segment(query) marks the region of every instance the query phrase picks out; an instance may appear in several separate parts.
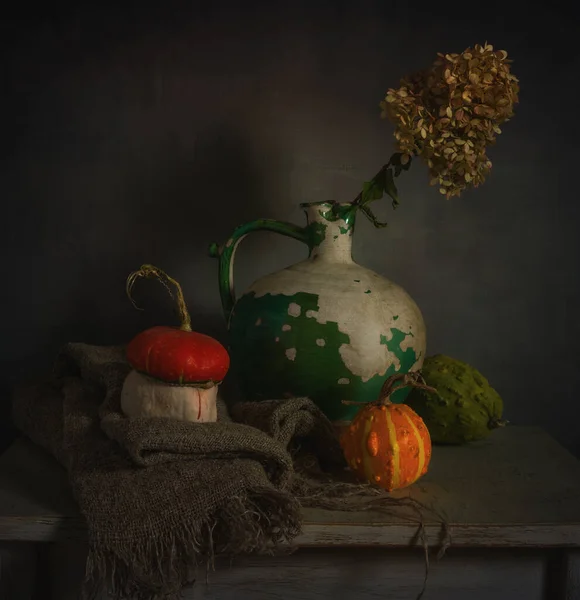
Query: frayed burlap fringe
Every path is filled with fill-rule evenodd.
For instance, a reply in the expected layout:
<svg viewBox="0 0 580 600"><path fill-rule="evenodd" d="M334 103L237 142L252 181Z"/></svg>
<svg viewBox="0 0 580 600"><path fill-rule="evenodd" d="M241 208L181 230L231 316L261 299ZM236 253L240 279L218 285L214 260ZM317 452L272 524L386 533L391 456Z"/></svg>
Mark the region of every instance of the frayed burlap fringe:
<svg viewBox="0 0 580 600"><path fill-rule="evenodd" d="M194 584L199 570L213 568L215 557L254 553L263 554L275 554L279 545L287 545L300 531L300 505L287 495L271 489L257 490L257 498L245 497L230 497L222 508L193 525L168 531L166 535L149 538L145 543L131 546L104 544L96 540L90 540L83 600L95 600L105 589L114 600L180 600L183 588ZM144 581L138 580L141 572L144 576Z"/></svg>
<svg viewBox="0 0 580 600"><path fill-rule="evenodd" d="M362 512L372 512L391 516L415 524L417 528L415 543L420 544L423 550L424 562L424 577L422 587L415 600L421 600L427 588L430 566L430 545L437 547L436 559L441 559L451 544L451 530L445 519L437 510L409 497L394 497L382 490L369 485L337 481L323 477L316 479L304 474L295 477L291 491L303 507L316 508L333 511ZM427 534L425 519L427 515L440 524L440 535L435 544L430 544Z"/></svg>
<svg viewBox="0 0 580 600"><path fill-rule="evenodd" d="M303 398L239 403L227 409L219 402L217 423L196 424L164 419L127 419L120 410L120 392L129 368L122 348L68 344L57 358L54 379L45 385L24 387L14 395L13 412L16 425L33 441L51 452L68 471L71 488L87 524L89 544L84 599L92 600L104 590L117 600L173 600L179 598L181 589L192 582L198 569L211 568L215 557L253 553L268 554L291 551L294 538L301 532L302 507L344 511L375 511L417 524L417 540L425 550L427 576L430 564L424 519L441 523L440 555L451 540L444 519L433 510L410 498L397 498L375 488L350 481L342 453L332 424L310 400Z"/></svg>

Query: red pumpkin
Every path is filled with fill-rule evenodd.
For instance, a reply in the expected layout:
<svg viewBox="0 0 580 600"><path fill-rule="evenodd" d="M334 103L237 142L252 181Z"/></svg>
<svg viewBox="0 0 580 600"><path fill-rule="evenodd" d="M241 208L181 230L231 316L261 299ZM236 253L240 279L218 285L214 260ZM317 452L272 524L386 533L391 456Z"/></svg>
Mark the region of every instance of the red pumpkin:
<svg viewBox="0 0 580 600"><path fill-rule="evenodd" d="M404 404L392 404L389 398L394 391L406 386L420 387L435 391L419 381L419 376L413 373L395 375L386 380L377 401L364 405L341 436L340 440L347 463L359 480L371 483L389 491L405 487L416 481L427 472L432 452L430 435L424 422L411 408ZM396 386L392 385L399 380L403 380L403 384Z"/></svg>
<svg viewBox="0 0 580 600"><path fill-rule="evenodd" d="M221 382L228 371L230 362L229 356L225 348L215 339L203 334L186 329L180 329L175 327L157 326L144 331L136 336L128 345L126 351L128 360L135 370L168 383L185 384L211 384Z"/></svg>
<svg viewBox="0 0 580 600"><path fill-rule="evenodd" d="M127 281L127 293L130 299L132 287L138 277L153 277L159 279L171 293L170 283L177 289L177 301L181 319L181 327L156 326L140 333L128 344L126 352L128 361L133 368L125 380L121 395L121 409L128 417L161 417L198 422L217 421L217 389L228 371L230 363L228 352L218 341L206 335L191 330L191 321L179 283L157 268L151 265L143 265L141 269L131 274Z"/></svg>

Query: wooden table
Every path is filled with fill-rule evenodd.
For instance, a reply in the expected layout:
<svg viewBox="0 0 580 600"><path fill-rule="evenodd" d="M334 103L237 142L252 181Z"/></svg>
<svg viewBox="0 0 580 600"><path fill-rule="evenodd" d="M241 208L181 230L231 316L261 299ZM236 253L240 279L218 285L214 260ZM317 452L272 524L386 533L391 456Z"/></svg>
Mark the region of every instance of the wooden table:
<svg viewBox="0 0 580 600"><path fill-rule="evenodd" d="M429 474L415 485L398 494L412 496L441 510L451 524L452 545L441 560L432 559L428 588L423 600L580 600L580 462L539 428L510 427L493 433L488 440L461 447L435 447ZM301 549L290 556L241 558L232 565L217 565L207 584L203 576L194 589L196 600L271 600L277 598L304 600L335 598L365 600L384 598L391 600L415 599L424 577L422 549L416 544L417 525L382 515L306 510L303 533L296 542ZM76 600L85 560L85 526L70 495L64 471L51 457L25 440L19 440L0 457L0 535L1 553L0 600ZM435 520L427 525L430 543L436 544L441 529Z"/></svg>

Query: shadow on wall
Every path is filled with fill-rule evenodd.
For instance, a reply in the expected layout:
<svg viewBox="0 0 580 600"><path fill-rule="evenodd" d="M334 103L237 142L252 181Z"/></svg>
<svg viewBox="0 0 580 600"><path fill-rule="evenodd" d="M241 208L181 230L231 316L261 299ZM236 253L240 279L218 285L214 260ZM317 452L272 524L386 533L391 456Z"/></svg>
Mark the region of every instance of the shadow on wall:
<svg viewBox="0 0 580 600"><path fill-rule="evenodd" d="M42 228L21 240L29 249L28 255L20 256L13 268L19 273L39 272L39 279L21 281L25 298L13 296L11 311L15 318L7 326L12 346L2 358L2 388L0 446L8 444L13 432L9 422L9 397L12 384L48 372L60 347L71 340L104 345L124 343L141 330L157 324L178 324L178 317L171 299L164 288L154 281L141 281L135 286L134 297L142 311L136 311L124 293L127 274L147 261L164 269L182 284L191 314L193 328L225 341L225 324L218 310L219 302L216 261L207 255L207 238L220 240L249 214L259 214L267 211L261 204L261 183L263 176L252 161L252 151L244 135L225 123L211 124L196 134L195 150L185 147L174 137L142 147L138 155L129 154L120 162L118 152L109 163L106 156L99 157L94 167L82 173L83 182L73 174L67 184L69 194L63 194L49 184L27 199L42 216ZM74 153L60 157L59 172L74 171ZM34 336L20 320L24 314L32 314ZM120 180L103 180L99 175L117 169ZM31 303L30 309L21 306L27 302Z"/></svg>
<svg viewBox="0 0 580 600"><path fill-rule="evenodd" d="M85 336L99 343L107 343L105 338L120 341L133 335L136 330L161 322L178 321L168 313L173 304L163 287L151 281L139 283L135 290L135 300L146 312L136 313L125 295L124 282L127 274L144 262L151 262L165 270L181 283L191 314L193 327L222 339L226 329L215 308L218 301L217 263L208 256L206 240L225 238L225 231L247 218L247 212L261 212L260 183L263 176L253 162L251 149L244 135L227 125L211 126L197 134L195 151L189 152L170 142L154 150L159 155L149 172L140 165L123 173L126 197L119 220L110 224L116 243L114 261L99 260L95 267L98 273L84 273L86 290L94 280L107 283L98 294L87 299L89 313L101 312L100 323L88 329L82 315L70 333L85 329ZM208 276L203 276L208 270L216 273L208 286ZM235 181L235 200L231 191ZM114 221L114 209L110 215Z"/></svg>
<svg viewBox="0 0 580 600"><path fill-rule="evenodd" d="M286 160L275 138L262 139L247 121L244 131L240 98L231 98L229 76L203 65L209 59L195 46L182 53L166 31L159 40L142 36L125 43L107 42L105 47L79 49L78 56L71 56L71 40L46 27L32 47L20 39L5 59L14 83L4 100L14 145L0 166L9 206L10 231L0 241L8 260L4 272L13 292L2 296L2 314L8 315L3 332L7 343L0 349L0 383L7 391L0 401L0 438L4 437L10 413L9 391L13 383L48 373L60 346L72 340L104 345L122 343L150 325L177 322L171 301L162 287L154 282L140 282L134 296L144 311L137 312L125 296L125 277L144 262L154 263L181 282L190 309L193 327L225 341L225 324L221 316L216 261L206 254L209 241L223 241L235 226L250 219L271 214L264 197L272 165ZM252 107L254 90L250 87L246 104ZM165 63L160 73L159 55ZM43 56L34 49L43 45Z"/></svg>

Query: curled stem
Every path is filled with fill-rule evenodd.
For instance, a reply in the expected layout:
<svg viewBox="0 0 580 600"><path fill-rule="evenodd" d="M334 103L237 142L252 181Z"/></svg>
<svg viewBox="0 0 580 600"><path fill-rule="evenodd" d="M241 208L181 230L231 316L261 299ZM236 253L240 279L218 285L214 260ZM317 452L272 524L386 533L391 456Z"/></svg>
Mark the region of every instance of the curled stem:
<svg viewBox="0 0 580 600"><path fill-rule="evenodd" d="M438 391L431 386L428 386L420 373L416 372L411 372L407 373L402 373L393 375L386 380L383 385L379 394L378 403L386 405L391 404L390 398L393 393L400 389L407 387L414 387L435 393ZM394 384L399 381L402 382L397 385Z"/></svg>
<svg viewBox="0 0 580 600"><path fill-rule="evenodd" d="M131 293L135 282L140 278L150 278L157 279L166 289L171 297L176 300L179 314L181 322L180 329L184 331L192 331L191 326L191 321L181 286L177 281L158 268L153 265L147 264L143 264L140 268L129 275L126 282L126 292L128 297L135 308L141 310L137 305L134 300ZM171 286L175 286L176 294L172 291Z"/></svg>
<svg viewBox="0 0 580 600"><path fill-rule="evenodd" d="M386 379L379 393L379 398L373 403L380 405L387 405L391 404L390 397L398 390L407 387L413 387L423 389L430 392L436 393L438 391L435 388L426 384L421 374L417 372L411 372L407 373L400 373L393 375ZM370 403L364 402L342 400L342 403L348 405L366 405ZM397 385L394 385L398 382L401 382Z"/></svg>

